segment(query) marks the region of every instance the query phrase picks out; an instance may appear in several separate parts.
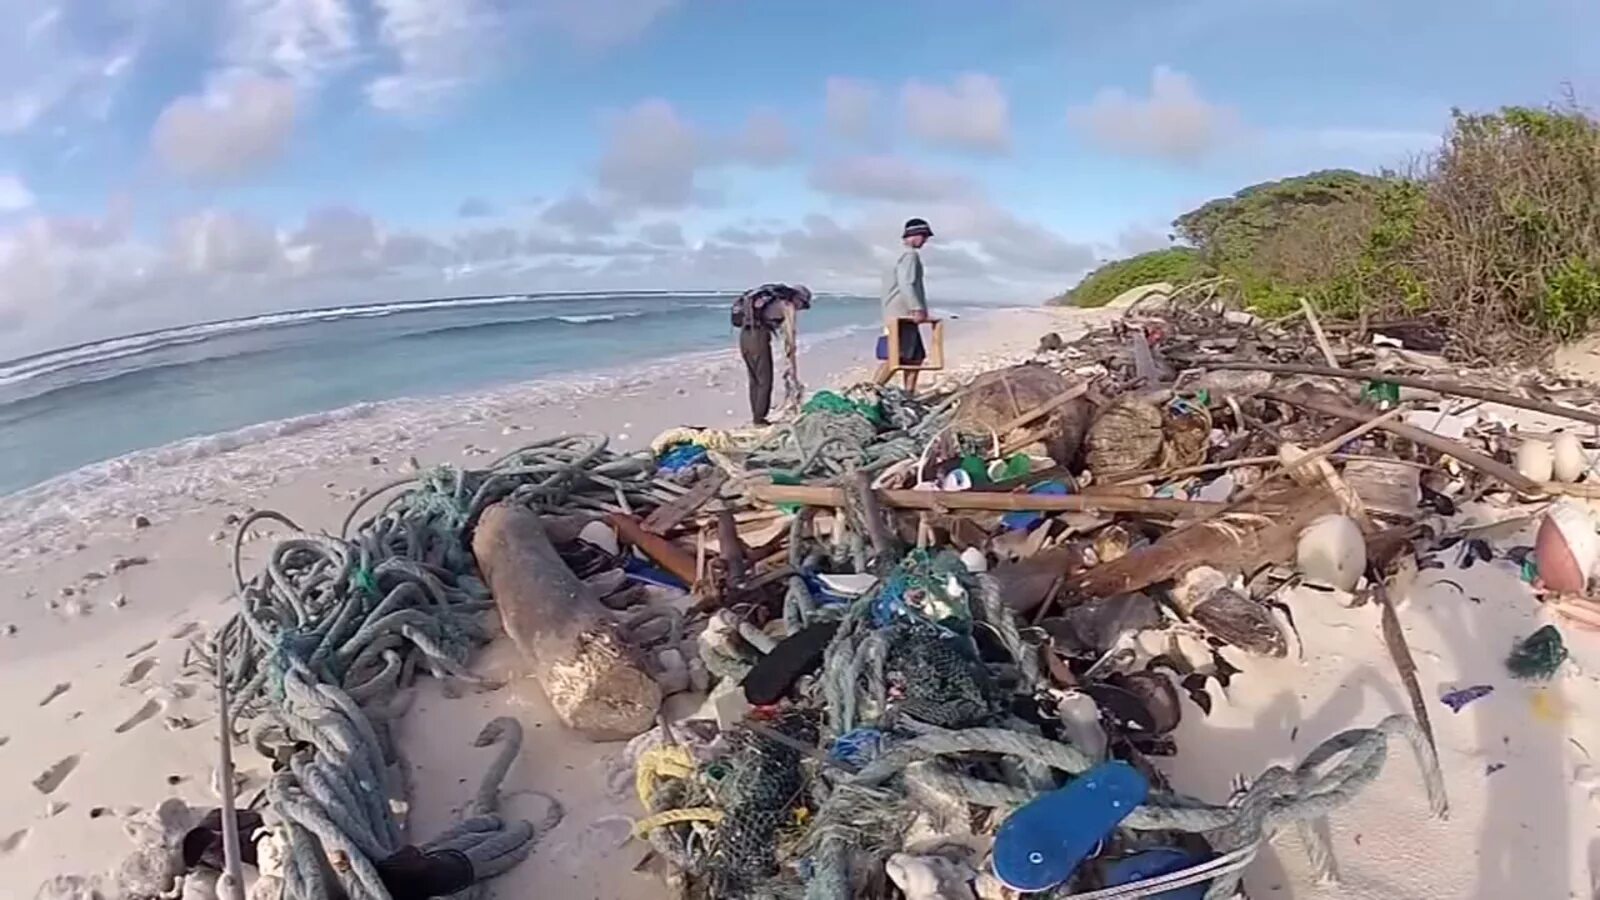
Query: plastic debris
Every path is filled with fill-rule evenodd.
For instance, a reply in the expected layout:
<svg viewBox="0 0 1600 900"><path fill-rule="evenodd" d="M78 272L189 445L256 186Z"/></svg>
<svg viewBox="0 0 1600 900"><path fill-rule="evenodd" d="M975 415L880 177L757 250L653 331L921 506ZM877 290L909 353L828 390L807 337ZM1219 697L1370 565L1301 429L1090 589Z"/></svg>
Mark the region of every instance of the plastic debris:
<svg viewBox="0 0 1600 900"><path fill-rule="evenodd" d="M1554 676L1569 655L1559 631L1552 625L1545 625L1528 637L1516 644L1505 663L1512 675L1520 679L1548 679Z"/></svg>
<svg viewBox="0 0 1600 900"><path fill-rule="evenodd" d="M1488 696L1495 689L1489 685L1476 685L1470 687L1456 690L1445 693L1440 696L1440 700L1454 712L1458 713L1466 706L1475 700Z"/></svg>

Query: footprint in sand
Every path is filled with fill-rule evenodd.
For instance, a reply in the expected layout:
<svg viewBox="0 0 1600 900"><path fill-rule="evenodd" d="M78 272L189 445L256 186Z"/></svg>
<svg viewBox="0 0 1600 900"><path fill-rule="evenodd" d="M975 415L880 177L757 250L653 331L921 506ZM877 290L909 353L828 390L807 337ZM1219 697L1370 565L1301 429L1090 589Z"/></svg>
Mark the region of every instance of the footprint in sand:
<svg viewBox="0 0 1600 900"><path fill-rule="evenodd" d="M0 839L0 854L9 854L19 849L30 833L28 829L22 829Z"/></svg>
<svg viewBox="0 0 1600 900"><path fill-rule="evenodd" d="M125 655L125 659L132 659L156 647L158 641L152 640L137 647Z"/></svg>
<svg viewBox="0 0 1600 900"><path fill-rule="evenodd" d="M48 795L57 789L75 769L81 760L81 754L74 754L59 761L33 780L32 785L41 792Z"/></svg>
<svg viewBox="0 0 1600 900"><path fill-rule="evenodd" d="M143 680L158 663L158 659L148 658L139 661L125 674L120 683L123 686L132 686Z"/></svg>
<svg viewBox="0 0 1600 900"><path fill-rule="evenodd" d="M114 729L114 733L123 734L153 717L162 710L161 704L154 700L149 700L137 711Z"/></svg>
<svg viewBox="0 0 1600 900"><path fill-rule="evenodd" d="M174 640L181 640L189 637L199 632L203 626L198 622L189 622L176 629L169 637Z"/></svg>
<svg viewBox="0 0 1600 900"><path fill-rule="evenodd" d="M56 684L44 698L37 704L41 707L46 706L69 690L72 686L70 682Z"/></svg>
<svg viewBox="0 0 1600 900"><path fill-rule="evenodd" d="M4 735L0 735L0 747L4 747L9 741L9 736Z"/></svg>

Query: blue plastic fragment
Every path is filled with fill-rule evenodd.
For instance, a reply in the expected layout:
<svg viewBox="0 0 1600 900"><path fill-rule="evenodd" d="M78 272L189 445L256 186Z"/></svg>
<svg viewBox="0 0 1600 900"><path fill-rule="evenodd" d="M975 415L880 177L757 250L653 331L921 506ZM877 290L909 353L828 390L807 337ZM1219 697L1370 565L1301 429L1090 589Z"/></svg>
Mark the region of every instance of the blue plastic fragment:
<svg viewBox="0 0 1600 900"><path fill-rule="evenodd" d="M1209 861L1211 855L1188 852L1174 847L1160 847L1142 851L1106 864L1103 871L1104 887L1112 887L1126 885L1175 872ZM1209 886L1209 880L1196 884L1148 895L1151 900L1202 900Z"/></svg>
<svg viewBox="0 0 1600 900"><path fill-rule="evenodd" d="M837 761L856 766L864 766L882 754L883 732L878 729L867 727L861 727L847 732L837 737L829 751L829 757Z"/></svg>
<svg viewBox="0 0 1600 900"><path fill-rule="evenodd" d="M1493 687L1489 685L1477 685L1442 694L1440 698L1443 703L1451 708L1452 712L1458 713L1468 704L1492 693Z"/></svg>
<svg viewBox="0 0 1600 900"><path fill-rule="evenodd" d="M998 829L992 856L995 875L1004 885L1018 891L1033 892L1049 889L1066 881L1132 811L1146 799L1149 787L1145 777L1123 761L1110 761L1090 769L1065 786L1042 795L1012 813Z"/></svg>
<svg viewBox="0 0 1600 900"><path fill-rule="evenodd" d="M1043 515L1035 511L1014 511L1002 516L1002 525L1009 530L1025 530L1030 529L1043 519ZM1046 481L1029 488L1028 494L1064 496L1070 494L1070 488L1064 483L1057 481Z"/></svg>
<svg viewBox="0 0 1600 900"><path fill-rule="evenodd" d="M629 580L660 586L687 590L688 586L674 576L662 569L631 555L624 555L623 564L624 571Z"/></svg>
<svg viewBox="0 0 1600 900"><path fill-rule="evenodd" d="M666 451L661 457L657 465L658 472L673 473L686 469L705 461L708 455L705 448L694 444L679 444Z"/></svg>

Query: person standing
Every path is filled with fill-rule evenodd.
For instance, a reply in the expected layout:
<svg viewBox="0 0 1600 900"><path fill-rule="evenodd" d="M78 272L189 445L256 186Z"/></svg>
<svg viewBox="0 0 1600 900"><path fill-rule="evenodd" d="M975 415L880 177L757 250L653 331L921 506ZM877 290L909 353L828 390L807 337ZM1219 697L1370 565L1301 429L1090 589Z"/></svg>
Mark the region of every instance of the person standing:
<svg viewBox="0 0 1600 900"><path fill-rule="evenodd" d="M772 346L772 334L782 328L789 372L794 370L798 310L808 309L813 295L805 286L791 286L783 284L765 284L741 294L735 301L732 312L732 325L739 330L738 345L749 376L749 398L753 425L764 426L769 424L768 417L771 406L774 370ZM798 392L799 386L796 381L786 387Z"/></svg>
<svg viewBox="0 0 1600 900"><path fill-rule="evenodd" d="M924 283L923 266L919 251L933 235L929 222L920 218L911 218L905 223L902 236L903 250L886 278L882 301L884 335L880 339L877 356L883 360L874 379L878 385L886 384L894 374L890 362L889 341L896 341L899 348L899 359L902 365L919 365L927 359L919 327L929 319ZM903 371L906 392L915 394L919 373L916 369L907 369Z"/></svg>

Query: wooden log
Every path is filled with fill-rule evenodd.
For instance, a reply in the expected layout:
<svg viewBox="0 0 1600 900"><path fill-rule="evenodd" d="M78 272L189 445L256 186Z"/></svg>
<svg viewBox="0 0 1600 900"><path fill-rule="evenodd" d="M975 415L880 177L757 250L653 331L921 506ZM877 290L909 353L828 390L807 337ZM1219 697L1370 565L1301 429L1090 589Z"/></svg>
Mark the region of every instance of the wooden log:
<svg viewBox="0 0 1600 900"><path fill-rule="evenodd" d="M1375 426L1395 435L1450 456L1462 463L1500 480L1519 491L1534 493L1540 490L1539 484L1524 476L1515 469L1471 448L1463 443L1400 422L1386 421ZM1298 406L1315 412L1356 422L1371 421L1371 413L1348 406L1339 399L1308 394L1285 394L1268 391L1257 396Z"/></svg>
<svg viewBox="0 0 1600 900"><path fill-rule="evenodd" d="M673 542L644 530L636 518L623 514L613 513L606 520L617 530L620 540L637 548L646 556L689 587L695 584L697 572L697 564L694 556Z"/></svg>
<svg viewBox="0 0 1600 900"><path fill-rule="evenodd" d="M1267 564L1292 560L1300 532L1320 515L1341 512L1339 502L1333 493L1319 487L1301 487L1286 492L1273 499L1287 505L1287 511L1272 517L1221 517L1189 529L1168 534L1151 545L1068 578L1064 589L1069 593L1098 597L1129 593L1171 579L1196 566L1205 565L1226 572L1249 572Z"/></svg>
<svg viewBox="0 0 1600 900"><path fill-rule="evenodd" d="M1507 391L1462 384L1448 381L1364 370L1294 364L1283 364L1233 360L1218 360L1194 358L1190 362L1200 368L1216 370L1239 370L1286 374L1298 374L1354 380L1387 381L1398 385L1443 394L1467 397L1592 424L1600 425L1600 413L1518 396Z"/></svg>
<svg viewBox="0 0 1600 900"><path fill-rule="evenodd" d="M697 480L689 491L674 501L660 506L645 519L642 526L646 531L659 535L665 535L712 498L726 480L726 475L720 470L715 470Z"/></svg>
<svg viewBox="0 0 1600 900"><path fill-rule="evenodd" d="M872 492L883 506L900 509L1066 512L1121 512L1170 517L1196 516L1224 510L1229 505L1215 502L1112 496L1057 495L976 491L944 492L908 490L877 490ZM754 483L747 486L750 494L759 501L770 503L796 503L813 506L841 508L845 505L845 492L838 488L808 485L783 485ZM1283 503L1267 500L1244 505L1242 512L1283 512L1287 508Z"/></svg>
<svg viewBox="0 0 1600 900"><path fill-rule="evenodd" d="M591 740L602 741L628 739L652 727L662 699L660 688L639 663L632 648L622 640L606 610L564 563L552 544L539 515L528 508L501 503L485 510L473 535L473 552L499 609L503 624L562 723Z"/></svg>

